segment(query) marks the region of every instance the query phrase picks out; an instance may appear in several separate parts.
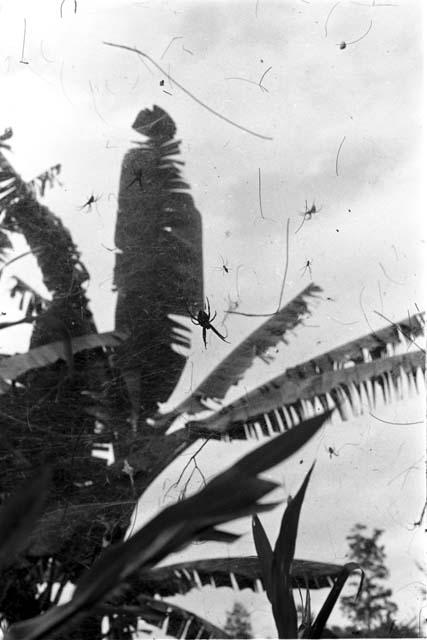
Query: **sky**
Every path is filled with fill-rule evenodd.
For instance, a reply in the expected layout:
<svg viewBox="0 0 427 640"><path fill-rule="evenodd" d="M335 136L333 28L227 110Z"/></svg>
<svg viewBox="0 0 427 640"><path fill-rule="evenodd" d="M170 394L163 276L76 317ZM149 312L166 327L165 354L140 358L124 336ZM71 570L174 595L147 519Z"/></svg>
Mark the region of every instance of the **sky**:
<svg viewBox="0 0 427 640"><path fill-rule="evenodd" d="M424 269L425 237L421 203L422 99L422 37L421 2L309 2L302 0L224 2L95 0L89 3L71 0L0 2L0 77L2 85L0 128L13 127L11 162L26 181L58 162L62 163L61 184L48 193L44 201L70 229L91 277L88 293L99 331L113 329L115 296L112 290L113 242L120 163L136 135L130 127L139 110L157 104L174 118L182 145L183 172L203 221L205 291L220 321L231 300L247 313L270 313L277 308L286 258L286 224L290 219L289 266L282 302L291 299L312 280L325 291L306 326L298 328L288 347L281 347L273 365L257 362L226 400L231 399L297 363L385 325L375 310L396 321L424 306ZM377 409L377 416L388 421L421 423L409 426L386 425L369 416L329 425L298 456L273 470L269 476L281 483L283 497L296 490L315 456L317 463L302 516L296 556L334 562L345 561L347 533L356 522L383 529L391 576L390 583L404 620L420 612L421 530L410 527L419 517L424 501L424 401L420 395ZM168 407L186 395L237 344L260 324L260 319L232 315L223 324L231 346L211 338L206 351L196 326L188 365ZM186 452L150 489L138 508L139 525L178 494L164 492L177 478L190 453ZM197 458L206 477L216 473L256 445L249 443L209 444ZM7 295L14 273L45 294L35 260L30 256L11 266L1 279L2 307L11 319L21 314ZM183 605L220 622L231 594L203 592L188 596ZM234 594L254 609L253 620L258 636L275 634L264 595ZM186 556L255 553L249 534L225 550L220 545L191 547ZM11 353L27 349L28 327L1 331L0 350ZM139 48L163 67L164 74L134 53L107 46L106 41ZM168 74L207 106L256 135L222 120L168 80ZM276 536L281 515L278 510L263 517L270 536ZM306 202L320 210L298 230ZM79 211L92 193L100 198L91 212ZM14 237L16 254L26 249L22 240ZM326 449L332 445L340 455L330 459ZM246 531L249 523L236 523Z"/></svg>

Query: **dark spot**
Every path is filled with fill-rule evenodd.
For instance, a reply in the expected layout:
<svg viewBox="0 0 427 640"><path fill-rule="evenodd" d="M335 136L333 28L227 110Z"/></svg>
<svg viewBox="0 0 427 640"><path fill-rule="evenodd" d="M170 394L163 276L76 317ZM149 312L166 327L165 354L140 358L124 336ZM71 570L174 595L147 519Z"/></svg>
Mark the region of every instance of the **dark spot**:
<svg viewBox="0 0 427 640"><path fill-rule="evenodd" d="M264 60L262 59L259 60L261 61L259 62L264 63Z"/></svg>
<svg viewBox="0 0 427 640"><path fill-rule="evenodd" d="M302 458L299 462L299 464L302 464L304 462Z"/></svg>
<svg viewBox="0 0 427 640"><path fill-rule="evenodd" d="M348 212L351 212L351 209L348 209Z"/></svg>
<svg viewBox="0 0 427 640"><path fill-rule="evenodd" d="M347 46L347 45L344 41L342 42L341 42L339 46L341 50L345 49Z"/></svg>
<svg viewBox="0 0 427 640"><path fill-rule="evenodd" d="M162 79L159 84L161 85L159 86L164 86L165 83L163 79Z"/></svg>
<svg viewBox="0 0 427 640"><path fill-rule="evenodd" d="M339 232L339 229L336 229L336 232Z"/></svg>

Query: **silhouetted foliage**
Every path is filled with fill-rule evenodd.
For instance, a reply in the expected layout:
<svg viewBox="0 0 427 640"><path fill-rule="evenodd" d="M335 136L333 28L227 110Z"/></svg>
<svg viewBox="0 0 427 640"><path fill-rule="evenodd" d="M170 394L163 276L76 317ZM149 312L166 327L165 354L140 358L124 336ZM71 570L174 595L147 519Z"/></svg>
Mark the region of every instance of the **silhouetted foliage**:
<svg viewBox="0 0 427 640"><path fill-rule="evenodd" d="M230 637L246 639L253 637L253 632L250 620L250 614L241 602L236 601L231 610L227 612L227 618L224 626L224 630Z"/></svg>
<svg viewBox="0 0 427 640"><path fill-rule="evenodd" d="M391 600L392 590L384 586L384 582L389 576L389 571L385 564L386 555L384 545L380 544L379 540L384 531L376 528L371 535L367 535L367 527L362 524L356 524L347 538L350 550L349 559L358 563L365 572L365 578L363 588L358 599L351 596L344 596L341 600L341 607L343 611L355 625L362 629L363 634L390 625L391 617L397 612L397 605Z"/></svg>
<svg viewBox="0 0 427 640"><path fill-rule="evenodd" d="M199 423L188 421L183 427L166 434L171 419L185 411L180 404L160 425L146 419L158 417L158 404L168 399L179 380L190 344L190 331L170 315L185 315L204 304L201 219L179 169L175 122L157 106L139 112L133 127L147 138L127 153L122 164L115 242L118 250L114 274L117 291L116 328L126 342L96 342L96 347L74 349L76 339L89 342L98 335L86 292L89 276L69 231L58 217L36 199L56 180L59 164L38 177L42 190L24 182L0 150L0 259L11 247L12 232L23 235L36 259L51 299L43 299L19 282L14 293L32 297L22 320L33 324L31 347L43 347L49 356L34 363L30 354L24 354L25 367L17 372L16 361L2 355L4 378L0 378L0 501L5 502L14 493L16 480L28 481L36 469L50 467L51 479L44 509L13 565L3 567L0 577L0 619L9 624L35 618L11 632L11 637L45 637L62 617L76 624L75 614L88 616L63 640L129 639L141 618L169 629L182 638L221 637L218 628L184 610L154 598L165 591L165 575L152 567L164 554L193 539L232 541L236 536L216 528L215 524L276 506L258 504L257 499L272 489L274 484L253 476L293 454L313 436L328 417L331 402L343 416L346 402L356 409L363 388L373 406L380 392L386 397L402 378L417 383L417 374L425 365L421 351L387 357L389 349L422 333L421 314L342 346L291 369ZM136 503L153 480L206 431L211 438L253 436L258 428L267 436L282 433L260 451L253 451L221 480L210 481L206 491L153 520L147 530L123 543ZM236 347L191 396L189 414L197 414L207 398L223 397L256 359L273 360L272 348L307 316L309 298L320 289L312 284ZM310 588L341 584L348 574L348 567L293 560L296 527L290 537L282 536L281 545L288 546L286 561L286 590L308 584ZM259 566L238 557L230 573L204 566L201 578L252 585L266 576ZM185 589L200 578L174 568L175 580L166 591ZM81 585L67 610L56 606L68 583ZM112 465L95 456L108 447L112 452ZM12 130L5 130L0 146L8 150ZM111 622L107 637L102 633L100 624L106 615ZM141 585L152 585L153 592L141 596ZM196 519L206 509L204 521Z"/></svg>

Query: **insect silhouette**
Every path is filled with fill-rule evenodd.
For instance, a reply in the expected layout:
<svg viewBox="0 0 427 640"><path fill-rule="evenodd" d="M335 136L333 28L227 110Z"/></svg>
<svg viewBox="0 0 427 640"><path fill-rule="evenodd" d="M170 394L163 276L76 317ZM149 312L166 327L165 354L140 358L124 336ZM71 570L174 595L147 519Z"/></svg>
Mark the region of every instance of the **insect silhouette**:
<svg viewBox="0 0 427 640"><path fill-rule="evenodd" d="M80 211L85 210L86 206L89 213L92 209L92 205L96 204L101 198L101 196L96 196L92 193L85 204L83 204L79 209Z"/></svg>
<svg viewBox="0 0 427 640"><path fill-rule="evenodd" d="M295 232L296 235L300 230L304 224L306 220L311 220L312 216L317 213L321 211L322 207L318 209L316 206L315 202L313 201L312 205L309 210L307 200L305 200L305 211L299 214L303 216L303 220L301 224Z"/></svg>
<svg viewBox="0 0 427 640"><path fill-rule="evenodd" d="M230 270L228 263L228 259L227 261L224 261L224 259L221 255L222 265L218 268L223 272L223 276L225 274L229 274Z"/></svg>
<svg viewBox="0 0 427 640"><path fill-rule="evenodd" d="M303 272L301 276L301 279L305 274L308 269L310 275L310 279L312 279L312 272L311 270L312 260L307 260L305 265L301 269Z"/></svg>
<svg viewBox="0 0 427 640"><path fill-rule="evenodd" d="M138 168L133 167L133 179L126 188L128 189L136 183L138 184L141 190L143 190L143 171L142 167Z"/></svg>
<svg viewBox="0 0 427 640"><path fill-rule="evenodd" d="M335 447L329 446L327 449L327 453L329 454L329 458L332 459L333 455L334 456L338 457L339 455L334 448ZM325 448L326 450L326 447Z"/></svg>
<svg viewBox="0 0 427 640"><path fill-rule="evenodd" d="M228 343L224 336L219 333L212 324L216 317L217 313L215 312L211 316L210 304L208 298L206 298L206 310L201 308L198 312L197 316L193 315L190 310L189 313L192 323L202 327L202 335L205 348L207 348L207 343L206 338L207 330L211 329L221 340Z"/></svg>

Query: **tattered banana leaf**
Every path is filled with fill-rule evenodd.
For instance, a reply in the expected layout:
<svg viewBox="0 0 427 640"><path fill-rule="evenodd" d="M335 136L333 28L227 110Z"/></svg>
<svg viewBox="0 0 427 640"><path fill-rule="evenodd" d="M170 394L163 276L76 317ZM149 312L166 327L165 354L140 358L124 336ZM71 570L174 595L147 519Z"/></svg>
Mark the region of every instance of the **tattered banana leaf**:
<svg viewBox="0 0 427 640"><path fill-rule="evenodd" d="M10 297L19 300L19 304L18 307L20 311L24 311L27 316L29 316L42 313L42 311L47 309L49 305L49 301L41 295L32 287L18 276L14 275L15 284L13 286L10 290Z"/></svg>
<svg viewBox="0 0 427 640"><path fill-rule="evenodd" d="M13 247L13 246L8 235L2 230L0 228L0 260L2 260L6 250L14 248Z"/></svg>
<svg viewBox="0 0 427 640"><path fill-rule="evenodd" d="M169 596L186 593L195 588L199 588L207 585L215 587L228 587L239 590L250 589L257 592L265 588L265 582L258 556L238 557L226 557L215 558L184 562L156 568L143 572L131 580L131 584L133 593L141 592L152 595ZM333 586L335 577L340 573L342 566L328 563L294 559L291 565L292 588L304 587L307 583L310 589L318 589Z"/></svg>
<svg viewBox="0 0 427 640"><path fill-rule="evenodd" d="M0 148L5 148L9 150L10 150L10 146L6 144L4 144L5 141L10 139L13 135L13 129L9 127L4 130L3 134L0 135Z"/></svg>
<svg viewBox="0 0 427 640"><path fill-rule="evenodd" d="M15 380L29 370L44 367L53 363L60 359L67 360L66 347L63 341L58 341L32 349L26 353L12 356L4 356L0 358L0 377L4 380ZM90 334L71 339L72 354L86 350L102 347L118 347L126 337L126 334L118 332L108 332L101 334Z"/></svg>
<svg viewBox="0 0 427 640"><path fill-rule="evenodd" d="M124 374L134 412L148 415L157 411L157 403L166 401L175 387L182 372L186 358L172 349L177 347L190 348L190 331L184 326L170 318L170 314L187 315L189 309L203 306L202 241L201 217L188 191L190 186L182 179L176 157L180 152L180 142L174 139L176 128L172 118L161 108L155 106L139 113L133 125L134 129L146 137L146 142L140 142L124 156L121 173L115 243L120 252L116 254L114 278L118 294L116 313L116 330L129 332L130 337L120 351L118 363Z"/></svg>
<svg viewBox="0 0 427 640"><path fill-rule="evenodd" d="M80 259L80 255L73 241L70 233L59 218L36 200L33 189L25 183L2 153L0 151L0 211L5 211L2 225L4 229L22 234L36 258L42 274L44 284L53 297L49 307L57 318L61 320L71 336L83 335L97 330L95 325L83 285L89 278L89 274ZM31 341L32 347L47 343L59 338L59 335L52 335L51 327L44 327L42 315L35 326Z"/></svg>
<svg viewBox="0 0 427 640"><path fill-rule="evenodd" d="M2 569L14 561L16 554L24 550L29 541L31 532L42 512L47 496L48 487L50 479L50 469L45 469L25 483L14 495L10 497L0 509L0 568Z"/></svg>
<svg viewBox="0 0 427 640"><path fill-rule="evenodd" d="M206 409L205 399L222 400L231 386L237 385L245 373L252 365L257 356L266 362L272 361L273 356L267 352L281 341L287 343L286 334L297 327L306 318L311 314L309 303L321 290L317 285L310 284L278 312L274 314L236 347L202 382L193 392L190 396L171 412L160 417L156 423L160 425L174 416L185 412L191 414L199 412Z"/></svg>
<svg viewBox="0 0 427 640"><path fill-rule="evenodd" d="M201 638L214 639L229 638L225 631L212 624L208 621L181 607L159 600L151 598L147 596L137 596L138 605L110 606L106 605L98 607L96 611L102 614L109 616L132 615L138 618L142 618L145 622L161 629L164 634L170 636L184 640L195 640Z"/></svg>
<svg viewBox="0 0 427 640"><path fill-rule="evenodd" d="M314 463L307 474L297 494L289 503L284 513L273 553L271 568L271 595L272 609L278 632L278 638L296 638L298 628L296 608L292 590L291 565L294 557L300 513L306 490L314 467Z"/></svg>
<svg viewBox="0 0 427 640"><path fill-rule="evenodd" d="M234 439L258 438L261 434L270 436L287 430L320 411L333 407L337 408L343 420L375 408L379 399L389 403L397 397L402 397L404 387L412 387L419 391L421 386L418 371L425 371L425 354L420 349L391 356L389 354L404 342L416 339L423 331L422 316L417 315L371 334L364 336L289 369L204 419L192 424L192 429L200 428L204 434L218 433Z"/></svg>
<svg viewBox="0 0 427 640"><path fill-rule="evenodd" d="M35 196L39 195L40 197L44 197L46 191L47 185L51 188L55 187L55 183L61 184L58 178L61 172L61 164L56 164L27 183L28 187L33 190Z"/></svg>
<svg viewBox="0 0 427 640"><path fill-rule="evenodd" d="M0 151L0 212L1 214L11 202L16 199L18 191L17 186L17 180L14 171L2 152ZM0 149L4 145L0 145ZM8 145L6 148L10 148Z"/></svg>

